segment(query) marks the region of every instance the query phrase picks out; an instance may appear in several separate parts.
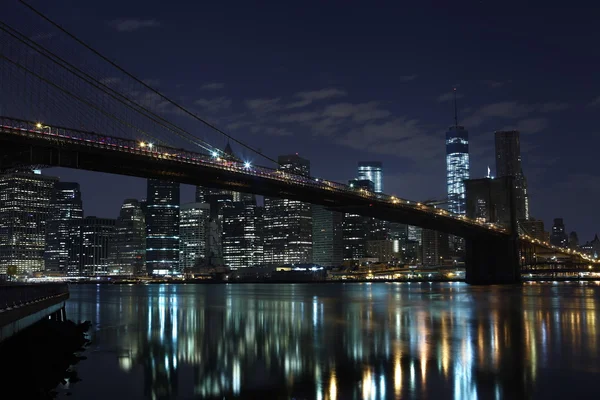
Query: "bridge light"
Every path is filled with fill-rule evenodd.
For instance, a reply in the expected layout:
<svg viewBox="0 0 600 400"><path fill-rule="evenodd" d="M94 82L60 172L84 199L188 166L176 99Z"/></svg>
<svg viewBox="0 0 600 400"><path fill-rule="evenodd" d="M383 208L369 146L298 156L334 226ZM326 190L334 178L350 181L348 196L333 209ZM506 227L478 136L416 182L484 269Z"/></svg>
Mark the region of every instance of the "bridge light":
<svg viewBox="0 0 600 400"><path fill-rule="evenodd" d="M249 162L245 162L244 164L244 168L249 169L251 167L251 163Z"/></svg>
<svg viewBox="0 0 600 400"><path fill-rule="evenodd" d="M212 155L213 158L217 158L218 157L218 153L216 151L212 151L211 155Z"/></svg>
<svg viewBox="0 0 600 400"><path fill-rule="evenodd" d="M151 150L153 148L153 144L152 143L148 143L148 146Z"/></svg>
<svg viewBox="0 0 600 400"><path fill-rule="evenodd" d="M140 147L144 147L147 145L143 142L140 142Z"/></svg>
<svg viewBox="0 0 600 400"><path fill-rule="evenodd" d="M38 122L36 125L37 128L40 129L41 129L43 125L42 124Z"/></svg>

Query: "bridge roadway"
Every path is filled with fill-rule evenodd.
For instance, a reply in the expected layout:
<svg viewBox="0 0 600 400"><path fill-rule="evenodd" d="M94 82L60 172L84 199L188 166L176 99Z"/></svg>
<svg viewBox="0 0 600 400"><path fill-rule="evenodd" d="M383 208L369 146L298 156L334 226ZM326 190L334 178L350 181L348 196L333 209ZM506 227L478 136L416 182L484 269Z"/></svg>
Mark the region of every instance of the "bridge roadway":
<svg viewBox="0 0 600 400"><path fill-rule="evenodd" d="M333 210L358 214L444 232L465 238L467 254L466 260L467 282L476 283L508 283L518 281L518 239L515 229L508 230L496 225L483 223L420 203L388 195L375 193L319 178L297 175L281 170L251 165L242 161L155 144L145 141L122 138L6 117L0 117L0 171L23 166L35 165L71 168L148 178L152 178L194 185L238 191L273 197L287 198L325 206Z"/></svg>

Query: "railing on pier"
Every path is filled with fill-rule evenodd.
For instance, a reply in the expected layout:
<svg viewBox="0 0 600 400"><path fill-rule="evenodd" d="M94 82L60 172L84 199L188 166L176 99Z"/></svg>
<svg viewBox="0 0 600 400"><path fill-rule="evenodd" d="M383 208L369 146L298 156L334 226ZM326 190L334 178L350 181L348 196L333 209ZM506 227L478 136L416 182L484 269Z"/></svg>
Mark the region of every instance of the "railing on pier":
<svg viewBox="0 0 600 400"><path fill-rule="evenodd" d="M68 293L68 285L65 283L44 283L40 284L0 284L0 311L6 310L25 305L44 300L60 295Z"/></svg>

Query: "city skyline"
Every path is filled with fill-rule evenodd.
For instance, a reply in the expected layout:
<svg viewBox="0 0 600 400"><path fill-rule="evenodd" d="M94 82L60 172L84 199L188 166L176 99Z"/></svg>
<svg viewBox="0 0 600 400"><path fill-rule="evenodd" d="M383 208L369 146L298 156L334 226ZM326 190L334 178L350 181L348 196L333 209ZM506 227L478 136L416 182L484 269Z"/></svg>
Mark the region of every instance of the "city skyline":
<svg viewBox="0 0 600 400"><path fill-rule="evenodd" d="M458 87L460 124L470 131L471 177L485 177L488 166L494 166L493 131L518 128L522 134L523 168L528 180L532 215L550 225L554 217L561 216L584 237L592 237L600 223L596 215L582 215L578 209L594 207L588 190L598 181L593 164L596 101L594 61L582 42L566 46L564 40L582 35L585 24L564 23L564 12L547 6L543 11L527 5L519 6L519 17L509 5L459 4L455 8L427 10L423 7L346 7L334 30L323 20L339 12L338 6L323 6L320 13L300 22L290 17L288 7L273 7L271 20L247 5L229 11L215 3L201 11L218 17L228 13L235 29L249 32L232 39L225 35L202 35L222 31L210 21L199 25L185 22L199 11L196 5L181 4L182 9L162 9L158 2L146 2L143 16L133 2L98 14L88 5L66 1L50 7L34 0L33 4L106 54L241 140L251 141L269 155L297 152L312 162L315 175L342 182L348 180L347 172L358 160L379 159L386 165L386 192L414 200L439 198L445 194L441 138L452 118L452 87ZM49 172L66 180L80 182L92 215L107 216L118 207L123 197L143 197L143 180L61 170ZM307 62L290 55L274 59L267 55L285 38L293 41L293 46L320 60L319 73L306 74ZM560 73L546 68L545 57L559 49L572 59L585 59L577 68L567 64ZM350 42L369 47L378 63L339 61L356 53ZM175 58L174 49L190 48L194 37L202 37L201 52L186 53L188 62L175 64L164 61ZM241 36L248 40L248 50L261 55L241 73L231 65L246 65L245 51L236 53ZM364 22L372 28L367 38L352 30L359 15L368 17ZM530 52L525 40L510 40L537 36L543 30L539 52ZM400 13L411 21L390 32L386 25ZM266 35L274 30L250 29L250 21L262 21L261 26L280 29L282 35ZM292 28L308 22L318 27L320 34ZM447 48L435 39L443 37L461 45ZM7 7L7 16L19 21L18 8ZM205 61L209 58L226 61L217 68ZM335 44L337 58L323 51ZM260 83L263 76L278 84L265 86ZM578 140L560 141L563 131ZM161 39L151 50L141 44ZM183 197L192 202L189 188L184 188ZM462 60L458 63L442 63L443 58ZM388 52L392 43L404 52ZM568 33L554 29L556 20ZM461 21L462 30L448 29ZM580 18L590 18L594 13L581 13ZM226 143L221 139L214 144L224 147ZM41 35L40 44L51 39ZM583 42L593 41L595 32ZM174 28L185 26L184 32Z"/></svg>

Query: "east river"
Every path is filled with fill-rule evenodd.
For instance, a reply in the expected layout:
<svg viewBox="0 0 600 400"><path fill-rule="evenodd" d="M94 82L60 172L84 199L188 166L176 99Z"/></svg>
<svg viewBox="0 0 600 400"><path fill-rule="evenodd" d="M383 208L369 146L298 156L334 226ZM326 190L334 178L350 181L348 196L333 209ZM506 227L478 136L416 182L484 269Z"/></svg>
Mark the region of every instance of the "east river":
<svg viewBox="0 0 600 400"><path fill-rule="evenodd" d="M59 388L59 398L92 399L315 399L596 399L600 398L600 283L533 284L507 287L471 287L461 283L240 284L176 285L72 285L66 316L75 321L91 320L91 344L84 354L88 358L76 366L81 382Z"/></svg>

